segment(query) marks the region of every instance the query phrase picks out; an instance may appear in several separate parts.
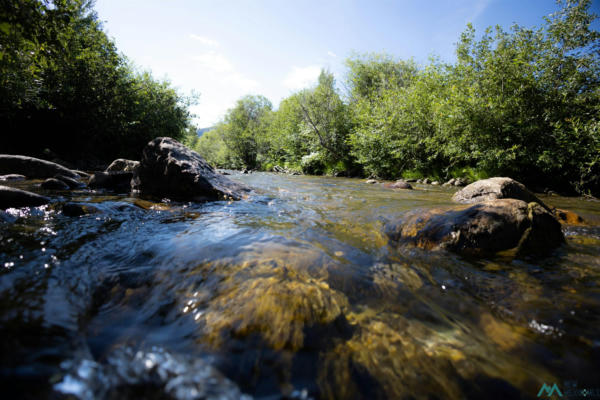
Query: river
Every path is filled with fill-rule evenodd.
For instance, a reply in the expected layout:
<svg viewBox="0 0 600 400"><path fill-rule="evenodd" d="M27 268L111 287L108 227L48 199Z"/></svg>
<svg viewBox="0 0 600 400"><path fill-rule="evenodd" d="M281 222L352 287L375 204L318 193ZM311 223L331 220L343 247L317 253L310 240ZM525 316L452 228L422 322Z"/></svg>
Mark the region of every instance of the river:
<svg viewBox="0 0 600 400"><path fill-rule="evenodd" d="M588 223L584 226L564 226L567 243L547 258L516 260L506 257L468 259L448 252L390 247L382 230L384 224L413 209L449 205L454 188L416 184L415 190L391 190L356 179L280 175L267 173L241 174L233 172L231 178L257 189L248 199L235 202L190 203L154 202L81 190L65 193L53 205L9 211L11 222L0 222L0 379L6 398L223 398L296 399L456 398L535 398L543 384L557 384L564 393L568 385L600 390L600 202L579 198L541 197L548 204L579 213ZM96 210L81 217L67 217L60 212L61 202L78 202ZM39 181L12 182L13 186L29 189Z"/></svg>

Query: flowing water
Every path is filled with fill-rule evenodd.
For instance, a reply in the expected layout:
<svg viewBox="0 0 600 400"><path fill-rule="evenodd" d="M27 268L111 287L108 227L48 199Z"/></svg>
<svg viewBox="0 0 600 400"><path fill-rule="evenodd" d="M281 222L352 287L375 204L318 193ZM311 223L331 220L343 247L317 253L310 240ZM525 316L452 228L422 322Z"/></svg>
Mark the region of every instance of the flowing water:
<svg viewBox="0 0 600 400"><path fill-rule="evenodd" d="M600 389L600 203L579 198L543 197L546 203L580 213L588 223L583 226L564 226L567 244L545 259L515 260L505 257L472 260L445 252L389 247L382 225L415 208L451 205L452 188L417 185L414 191L393 191L355 179L233 173L232 178L258 189L244 201L197 204L168 202L154 203L127 197L83 191L64 193L48 206L8 211L0 224L0 377L3 398L251 398L346 399L407 398L536 398L542 385ZM80 217L67 217L59 210L65 201L84 204L91 213ZM30 189L36 181L12 184Z"/></svg>

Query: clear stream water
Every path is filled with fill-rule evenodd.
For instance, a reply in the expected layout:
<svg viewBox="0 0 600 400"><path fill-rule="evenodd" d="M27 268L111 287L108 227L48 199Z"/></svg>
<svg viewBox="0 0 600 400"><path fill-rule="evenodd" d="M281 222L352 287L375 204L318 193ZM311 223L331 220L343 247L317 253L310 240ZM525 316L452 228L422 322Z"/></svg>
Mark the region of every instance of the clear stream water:
<svg viewBox="0 0 600 400"><path fill-rule="evenodd" d="M451 205L452 188L417 185L414 191L391 190L356 179L261 174L232 174L231 178L256 188L256 192L244 201L203 203L152 202L82 190L55 194L53 205L9 211L0 227L0 379L4 398L260 398L368 399L383 398L536 398L542 385L556 383L565 392L565 380L581 388L600 389L600 203L579 198L542 197L548 204L580 213L588 225L564 227L568 243L545 259L515 260L500 257L473 261L447 252L391 247L382 231L384 224L415 208ZM98 211L81 217L63 216L59 206L65 201L79 202ZM11 184L41 192L33 180Z"/></svg>

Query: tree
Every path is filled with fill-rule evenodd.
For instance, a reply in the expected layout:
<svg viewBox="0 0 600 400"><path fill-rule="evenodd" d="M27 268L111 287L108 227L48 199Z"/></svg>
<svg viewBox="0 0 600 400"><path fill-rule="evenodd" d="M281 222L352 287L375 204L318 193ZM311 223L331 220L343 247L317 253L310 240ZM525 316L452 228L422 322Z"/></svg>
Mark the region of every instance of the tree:
<svg viewBox="0 0 600 400"><path fill-rule="evenodd" d="M342 160L347 157L347 146L346 141L349 128L345 106L341 100L335 88L335 80L333 74L327 71L322 70L319 77L317 86L314 89L301 91L298 98L300 108L302 112L303 121L313 135L313 144L323 152L326 160L334 162Z"/></svg>
<svg viewBox="0 0 600 400"><path fill-rule="evenodd" d="M260 141L265 137L268 131L268 124L266 118L272 109L272 105L268 99L263 96L246 96L236 102L236 106L228 111L222 124L223 140L228 147L238 165L253 169L258 166L257 159Z"/></svg>

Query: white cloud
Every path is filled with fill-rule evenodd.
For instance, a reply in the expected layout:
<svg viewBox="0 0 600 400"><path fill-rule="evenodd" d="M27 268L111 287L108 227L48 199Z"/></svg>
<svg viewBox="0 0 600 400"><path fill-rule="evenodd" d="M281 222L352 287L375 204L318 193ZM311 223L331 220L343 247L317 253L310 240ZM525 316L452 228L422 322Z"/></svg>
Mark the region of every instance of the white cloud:
<svg viewBox="0 0 600 400"><path fill-rule="evenodd" d="M304 67L298 67L294 66L283 82L283 85L289 89L296 90L305 88L315 83L321 71L321 67L316 65Z"/></svg>
<svg viewBox="0 0 600 400"><path fill-rule="evenodd" d="M219 43L216 41L212 39L194 34L190 34L189 36L190 38L210 47L218 47Z"/></svg>
<svg viewBox="0 0 600 400"><path fill-rule="evenodd" d="M334 58L338 56L334 53L335 52L329 51L327 53L330 57L334 57Z"/></svg>
<svg viewBox="0 0 600 400"><path fill-rule="evenodd" d="M199 55L193 56L193 58L196 62L196 66L202 69L218 72L229 72L234 71L234 68L230 61L223 55L214 51L210 51Z"/></svg>
<svg viewBox="0 0 600 400"><path fill-rule="evenodd" d="M235 105L236 100L245 95L256 92L261 86L257 81L249 78L239 71L233 63L222 53L213 50L192 56L192 62L193 77L189 79L199 88L200 94L199 105L191 109L198 115L198 123L203 127L214 125L224 115L227 110Z"/></svg>

